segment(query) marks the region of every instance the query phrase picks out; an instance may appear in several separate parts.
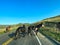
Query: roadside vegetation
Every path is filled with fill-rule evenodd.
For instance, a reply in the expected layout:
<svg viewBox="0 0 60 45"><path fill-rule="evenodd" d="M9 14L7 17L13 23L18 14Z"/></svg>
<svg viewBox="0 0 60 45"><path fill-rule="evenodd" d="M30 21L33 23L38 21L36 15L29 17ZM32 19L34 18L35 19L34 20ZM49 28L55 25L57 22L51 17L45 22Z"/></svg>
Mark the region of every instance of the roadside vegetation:
<svg viewBox="0 0 60 45"><path fill-rule="evenodd" d="M60 30L57 31L53 28L43 27L45 28L40 28L40 30L39 31L43 34L52 38L58 41L59 43L60 41Z"/></svg>
<svg viewBox="0 0 60 45"><path fill-rule="evenodd" d="M60 28L59 29L56 28L55 25L57 22L60 22L60 15L54 17L46 18L47 19L42 20L35 23L33 24L36 25L40 23L43 22L45 26L44 28L40 28L40 30L38 30L45 35L49 36L50 37L56 40L56 41L60 42ZM46 26L45 22L47 22L50 25ZM49 23L50 23L50 24Z"/></svg>

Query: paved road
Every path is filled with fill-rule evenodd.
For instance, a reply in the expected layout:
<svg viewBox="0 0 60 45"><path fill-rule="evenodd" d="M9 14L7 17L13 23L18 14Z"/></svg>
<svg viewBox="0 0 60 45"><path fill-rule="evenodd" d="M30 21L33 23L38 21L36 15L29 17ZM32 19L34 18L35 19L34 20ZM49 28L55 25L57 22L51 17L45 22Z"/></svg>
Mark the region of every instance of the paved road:
<svg viewBox="0 0 60 45"><path fill-rule="evenodd" d="M56 44L52 42L48 39L42 35L40 34L38 35L39 41L33 33L33 36L27 35L24 37L22 37L16 40L13 39L15 38L11 38L14 36L14 32L10 32L8 33L7 33L0 35L0 45L40 45L41 42L41 45L56 45ZM39 42L40 40L40 44ZM5 44L6 43L8 44Z"/></svg>
<svg viewBox="0 0 60 45"><path fill-rule="evenodd" d="M5 42L10 39L10 36L9 35L13 33L11 32L10 32L0 35L0 45L1 45Z"/></svg>
<svg viewBox="0 0 60 45"><path fill-rule="evenodd" d="M19 38L21 39L14 40L8 45L39 45L39 44L35 36L27 36L27 35L24 37Z"/></svg>

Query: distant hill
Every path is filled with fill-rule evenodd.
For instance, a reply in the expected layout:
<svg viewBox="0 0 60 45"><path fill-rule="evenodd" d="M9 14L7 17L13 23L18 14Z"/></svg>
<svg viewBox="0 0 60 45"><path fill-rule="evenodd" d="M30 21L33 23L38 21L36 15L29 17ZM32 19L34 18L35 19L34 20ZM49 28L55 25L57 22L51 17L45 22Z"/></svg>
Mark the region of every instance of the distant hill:
<svg viewBox="0 0 60 45"><path fill-rule="evenodd" d="M41 22L45 23L43 22L60 22L60 15L56 16L44 19L40 21L33 23L33 25L40 24Z"/></svg>
<svg viewBox="0 0 60 45"><path fill-rule="evenodd" d="M41 21L47 21L56 22L60 22L60 15L56 16L53 17L47 18Z"/></svg>
<svg viewBox="0 0 60 45"><path fill-rule="evenodd" d="M8 26L15 27L19 26L23 26L23 24L27 26L31 25L28 23L17 23L19 24L7 25L0 25L0 29L5 28Z"/></svg>

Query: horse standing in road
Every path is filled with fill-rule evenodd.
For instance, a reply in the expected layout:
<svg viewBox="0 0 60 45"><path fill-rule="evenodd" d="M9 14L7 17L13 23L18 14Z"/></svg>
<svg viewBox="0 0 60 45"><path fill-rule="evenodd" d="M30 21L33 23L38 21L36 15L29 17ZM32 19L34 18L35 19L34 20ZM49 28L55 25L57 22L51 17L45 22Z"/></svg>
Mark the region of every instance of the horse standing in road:
<svg viewBox="0 0 60 45"><path fill-rule="evenodd" d="M32 35L32 26L29 26L28 29L28 35Z"/></svg>
<svg viewBox="0 0 60 45"><path fill-rule="evenodd" d="M24 37L25 35L25 29L26 31L25 26L24 24L23 27L18 27L15 33L15 35L16 39L19 35L20 36L21 33Z"/></svg>
<svg viewBox="0 0 60 45"><path fill-rule="evenodd" d="M43 23L40 24L35 26L35 30L36 36L40 27L41 28L43 24Z"/></svg>

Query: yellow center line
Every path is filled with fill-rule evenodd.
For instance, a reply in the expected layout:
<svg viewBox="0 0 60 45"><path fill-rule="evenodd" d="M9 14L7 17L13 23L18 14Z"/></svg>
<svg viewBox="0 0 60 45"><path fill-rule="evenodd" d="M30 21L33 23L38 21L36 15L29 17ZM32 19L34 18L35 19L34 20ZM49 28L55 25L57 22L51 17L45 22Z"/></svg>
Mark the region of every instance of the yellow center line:
<svg viewBox="0 0 60 45"><path fill-rule="evenodd" d="M12 41L14 37L11 38L2 44L3 45L7 45Z"/></svg>

